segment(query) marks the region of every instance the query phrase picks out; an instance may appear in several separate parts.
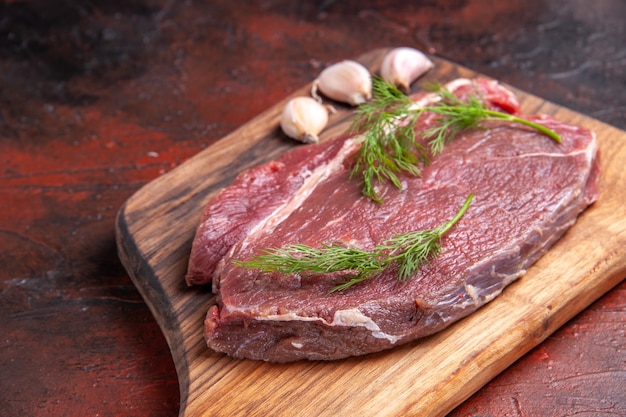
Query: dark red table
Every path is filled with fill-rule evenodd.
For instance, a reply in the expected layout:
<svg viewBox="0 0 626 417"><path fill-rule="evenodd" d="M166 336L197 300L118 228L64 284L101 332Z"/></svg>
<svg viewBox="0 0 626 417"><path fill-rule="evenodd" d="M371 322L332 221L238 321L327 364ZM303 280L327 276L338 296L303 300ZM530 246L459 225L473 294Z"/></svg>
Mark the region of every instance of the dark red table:
<svg viewBox="0 0 626 417"><path fill-rule="evenodd" d="M117 257L114 236L114 218L121 205L139 187L181 163L314 78L324 65L380 47L404 45L415 46L622 129L626 129L626 3L621 0L489 1L234 1L200 1L144 0L117 1L6 0L0 3L0 248L0 414L4 416L176 416L179 398L176 374L163 335ZM626 416L626 285L624 281L456 409L450 416Z"/></svg>

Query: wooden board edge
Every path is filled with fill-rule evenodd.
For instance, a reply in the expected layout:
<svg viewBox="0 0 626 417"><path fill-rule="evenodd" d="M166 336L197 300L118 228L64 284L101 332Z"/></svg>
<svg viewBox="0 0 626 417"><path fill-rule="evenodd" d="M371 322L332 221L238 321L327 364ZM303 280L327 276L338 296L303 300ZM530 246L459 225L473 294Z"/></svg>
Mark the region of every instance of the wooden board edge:
<svg viewBox="0 0 626 417"><path fill-rule="evenodd" d="M159 303L153 299L154 291L163 291L161 283L155 275L148 262L142 256L140 261L132 259L131 253L141 253L140 244L123 236L131 236L125 212L126 204L119 211L116 221L116 233L120 258L125 265L130 265L129 273L131 277L149 306L158 323L165 335L175 360L180 383L186 382L180 377L189 372L189 364L185 363L179 371L179 362L185 360L175 356L175 351L185 344L182 338L175 335L180 329L171 326L173 317L177 321L170 305L169 313L163 314ZM524 91L503 83L518 94L523 94L575 114L581 119L590 120L605 126L618 132L617 128L596 120L554 103L546 101ZM626 271L620 269L614 277L616 281L598 295L593 297L581 310L621 281L618 276ZM236 130L201 152L208 152L214 146L218 147L238 130ZM572 317L568 317L539 341L528 348L530 350ZM139 281L139 277L149 277L148 287L144 288L145 284ZM181 384L181 410L184 410L184 402L187 398L183 396L183 388ZM501 369L503 370L524 354L522 353ZM472 73L474 72L452 63L451 62L450 65L455 66ZM150 184L170 174L167 173L155 179ZM272 110L282 102L282 101L271 107L268 111ZM136 194L145 191L143 186ZM161 294L160 299L164 301L164 294ZM251 123L257 118L253 118L247 123ZM449 62L442 58L437 58L442 61ZM579 314L577 310L572 316ZM488 382L489 377L481 386ZM186 380L187 386L190 381ZM159 297L155 298L159 302Z"/></svg>
<svg viewBox="0 0 626 417"><path fill-rule="evenodd" d="M174 363L178 381L180 406L180 411L185 410L190 386L189 376L190 368L186 356L180 353L184 344L183 336L180 323L158 277L144 256L142 251L129 230L126 215L126 202L118 212L115 219L115 233L118 257L150 310L167 342Z"/></svg>

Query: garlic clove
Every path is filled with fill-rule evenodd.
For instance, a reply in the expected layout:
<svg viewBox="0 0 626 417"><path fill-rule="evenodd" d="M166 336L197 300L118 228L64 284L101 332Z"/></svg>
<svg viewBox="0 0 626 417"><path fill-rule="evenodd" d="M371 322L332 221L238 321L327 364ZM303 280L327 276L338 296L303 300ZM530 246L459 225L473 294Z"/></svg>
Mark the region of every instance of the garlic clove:
<svg viewBox="0 0 626 417"><path fill-rule="evenodd" d="M312 92L313 96L317 96L315 89L317 89L328 98L355 106L369 100L372 96L372 84L371 75L368 69L358 62L350 60L345 60L340 62L330 65L321 72L314 84L314 88Z"/></svg>
<svg viewBox="0 0 626 417"><path fill-rule="evenodd" d="M328 123L328 111L324 106L314 99L309 97L297 97L290 100L285 106L281 115L280 126L284 133L288 136L299 141L306 143L319 143L319 138L318 136Z"/></svg>
<svg viewBox="0 0 626 417"><path fill-rule="evenodd" d="M408 47L399 47L392 50L385 56L381 65L380 72L381 77L386 81L398 87L401 91L408 92L412 83L421 76L433 67L432 61L423 53L416 49Z"/></svg>

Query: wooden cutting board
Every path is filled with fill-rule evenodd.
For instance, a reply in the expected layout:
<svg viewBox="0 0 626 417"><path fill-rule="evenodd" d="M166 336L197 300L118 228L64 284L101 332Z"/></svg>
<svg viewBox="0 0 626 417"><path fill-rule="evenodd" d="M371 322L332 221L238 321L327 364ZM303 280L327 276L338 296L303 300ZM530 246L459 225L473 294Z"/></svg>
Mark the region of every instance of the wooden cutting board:
<svg viewBox="0 0 626 417"><path fill-rule="evenodd" d="M119 256L153 313L168 341L179 377L182 416L409 416L443 416L587 306L626 277L626 135L620 130L512 88L518 94L525 114L546 113L564 121L585 126L597 132L600 145L603 171L598 202L581 215L576 225L522 278L507 288L503 294L477 312L436 335L378 354L332 362L303 362L278 364L233 359L208 349L204 343L202 323L213 296L208 288L187 288L184 277L192 240L202 209L213 193L230 183L240 171L273 158L298 144L284 137L278 127L279 114L287 98L175 169L146 185L130 198L119 212L116 225ZM413 88L430 81L445 82L460 76L471 77L477 74L449 62L433 57L436 67ZM350 109L339 107L321 140L345 132L351 114ZM375 72L386 50L380 49L363 55L358 60ZM307 95L310 86L305 86L293 95Z"/></svg>

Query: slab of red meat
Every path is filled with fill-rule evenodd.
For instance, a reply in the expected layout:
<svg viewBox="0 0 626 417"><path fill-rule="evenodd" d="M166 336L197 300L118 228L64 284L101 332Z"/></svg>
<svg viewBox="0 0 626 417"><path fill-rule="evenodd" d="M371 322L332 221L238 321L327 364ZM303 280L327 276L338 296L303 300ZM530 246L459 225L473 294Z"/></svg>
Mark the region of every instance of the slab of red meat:
<svg viewBox="0 0 626 417"><path fill-rule="evenodd" d="M288 202L292 195L300 189L311 172L317 167L326 163L336 155L343 145L339 140L312 146L299 146L276 160L242 172L229 187L225 188L209 202L202 215L193 243L186 279L188 285L196 285L210 283L217 264L232 246L247 236L250 230Z"/></svg>
<svg viewBox="0 0 626 417"><path fill-rule="evenodd" d="M337 140L313 146L300 146L276 160L242 172L231 185L214 197L204 210L193 244L186 280L188 285L198 285L210 283L216 266L230 248L236 243L246 237L250 230L287 202L296 191L302 187L306 179L316 167L327 163L337 155L343 145L343 141ZM466 79L459 79L447 84L448 89L463 99L469 94L480 94L492 108L512 113L519 113L519 103L513 94L493 80L479 79L472 83ZM418 94L413 99L422 105L427 105L437 97L435 94ZM352 148L343 152L353 152L359 144L352 144ZM427 123L426 117L421 121Z"/></svg>
<svg viewBox="0 0 626 417"><path fill-rule="evenodd" d="M204 327L209 347L233 356L280 362L303 359L330 360L384 350L439 331L497 296L506 286L523 275L576 220L578 214L597 198L597 144L593 132L546 117L531 117L562 135L561 145L531 129L519 125L499 122L461 133L423 171L423 177L402 176L403 190L388 185L378 188L384 204L378 204L361 195L358 183L348 178L359 141L342 137L321 145L304 146L272 163L245 174L208 206L207 213L225 205L250 204L252 198L262 202L253 208L250 222L243 221L245 231L230 240L212 268L213 288L218 295L218 304L209 310ZM337 276L305 277L263 273L235 266L231 260L248 260L262 249L300 243L319 247L322 243L337 242L367 250L395 234L433 228L452 218L470 192L476 195L466 214L442 240L443 252L420 270L413 279L400 283L393 268L348 290L329 294ZM274 191L247 195L247 174L260 182L259 175L270 172L266 179ZM509 92L496 95L509 104ZM199 227L197 241L203 237L205 225ZM219 224L206 215L205 222ZM237 210L237 219L247 218ZM502 88L492 84L495 93Z"/></svg>

